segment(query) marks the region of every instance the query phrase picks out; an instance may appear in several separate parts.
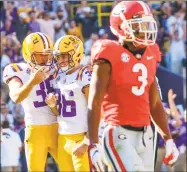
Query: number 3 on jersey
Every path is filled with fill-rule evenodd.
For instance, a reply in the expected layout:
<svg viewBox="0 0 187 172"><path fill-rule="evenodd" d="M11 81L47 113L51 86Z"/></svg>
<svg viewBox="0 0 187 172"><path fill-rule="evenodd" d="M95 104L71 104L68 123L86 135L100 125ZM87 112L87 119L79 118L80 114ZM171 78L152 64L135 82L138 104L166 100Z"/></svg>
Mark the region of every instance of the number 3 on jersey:
<svg viewBox="0 0 187 172"><path fill-rule="evenodd" d="M141 63L138 63L134 65L132 69L133 72L137 72L141 71L142 74L139 76L138 77L138 81L142 83L140 87L136 86L132 86L132 90L131 88L133 94L135 94L137 96L141 96L145 91L145 87L146 87L148 83L147 78L147 69L145 65Z"/></svg>

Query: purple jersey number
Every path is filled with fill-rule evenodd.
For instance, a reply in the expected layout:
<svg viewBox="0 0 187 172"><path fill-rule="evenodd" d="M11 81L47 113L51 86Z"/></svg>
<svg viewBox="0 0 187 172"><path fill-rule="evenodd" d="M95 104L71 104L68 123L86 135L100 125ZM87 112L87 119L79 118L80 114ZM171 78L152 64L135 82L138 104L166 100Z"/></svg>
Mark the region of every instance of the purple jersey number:
<svg viewBox="0 0 187 172"><path fill-rule="evenodd" d="M55 93L58 94L58 98L57 103L59 114L63 116L64 117L72 117L76 116L76 105L75 101L71 100L66 100L64 95L62 93L61 95L60 89L55 89ZM69 96L71 97L75 96L74 95L73 91L70 91ZM71 111L67 111L67 108L71 109L69 110Z"/></svg>
<svg viewBox="0 0 187 172"><path fill-rule="evenodd" d="M39 90L36 90L36 94L37 96L41 96L42 97L42 101L41 102L37 101L34 101L33 103L35 108L44 107L42 106L47 106L46 102L45 104L45 99L47 95L48 94L54 91L52 87L50 85L50 80L54 79L53 78L52 74L48 79L43 82L42 82L39 84L40 88Z"/></svg>

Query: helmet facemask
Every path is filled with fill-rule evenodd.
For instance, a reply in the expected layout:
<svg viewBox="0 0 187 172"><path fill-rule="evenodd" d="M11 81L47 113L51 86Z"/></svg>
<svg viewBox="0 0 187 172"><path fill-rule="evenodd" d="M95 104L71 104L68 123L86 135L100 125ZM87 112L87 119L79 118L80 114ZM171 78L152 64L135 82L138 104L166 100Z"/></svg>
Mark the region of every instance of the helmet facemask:
<svg viewBox="0 0 187 172"><path fill-rule="evenodd" d="M119 35L119 38L123 41L133 42L134 46L145 45L143 46L153 45L156 41L157 35L157 31L158 31L156 22L153 17L152 15L145 15L141 17L132 19L126 20L124 15L122 13L120 16L123 20L123 21L120 27L123 31L125 36Z"/></svg>
<svg viewBox="0 0 187 172"><path fill-rule="evenodd" d="M32 67L33 65L34 69L38 70L41 66L45 66L50 68L51 65L52 67L53 61L53 56L52 51L47 51L45 52L36 52L32 53L31 58L32 59L28 62L31 64Z"/></svg>
<svg viewBox="0 0 187 172"><path fill-rule="evenodd" d="M73 50L70 51L65 53L64 52L62 53L54 52L55 59L57 60L57 65L59 69L62 69L60 70L64 73L70 72L69 71L75 67L75 64L73 60L73 56L75 53L75 51Z"/></svg>

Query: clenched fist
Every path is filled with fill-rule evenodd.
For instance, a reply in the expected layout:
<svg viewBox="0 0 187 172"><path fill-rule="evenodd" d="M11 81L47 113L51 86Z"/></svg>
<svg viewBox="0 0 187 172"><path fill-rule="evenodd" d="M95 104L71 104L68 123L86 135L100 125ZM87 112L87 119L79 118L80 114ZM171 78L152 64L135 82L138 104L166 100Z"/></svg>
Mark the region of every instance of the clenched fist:
<svg viewBox="0 0 187 172"><path fill-rule="evenodd" d="M54 93L49 93L46 98L45 101L47 105L51 108L55 107L56 105L57 97L58 99L57 95L54 95Z"/></svg>

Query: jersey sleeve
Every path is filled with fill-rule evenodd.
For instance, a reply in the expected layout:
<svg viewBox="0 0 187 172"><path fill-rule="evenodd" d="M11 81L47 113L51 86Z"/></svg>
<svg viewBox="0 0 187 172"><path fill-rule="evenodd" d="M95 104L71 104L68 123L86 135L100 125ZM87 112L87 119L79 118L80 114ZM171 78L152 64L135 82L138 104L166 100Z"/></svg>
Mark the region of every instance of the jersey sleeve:
<svg viewBox="0 0 187 172"><path fill-rule="evenodd" d="M98 41L92 46L91 53L91 61L92 65L96 60L102 59L106 59L104 60L111 61L108 59L109 55L108 48L102 41Z"/></svg>
<svg viewBox="0 0 187 172"><path fill-rule="evenodd" d="M92 66L86 65L88 66L83 66L79 71L77 76L77 80L81 81L81 84L82 88L89 85L91 80L92 74Z"/></svg>
<svg viewBox="0 0 187 172"><path fill-rule="evenodd" d="M7 65L4 70L3 73L3 82L5 82L7 84L9 80L13 77L18 77L23 83L22 77L23 79L23 70L20 65L13 63L8 65Z"/></svg>
<svg viewBox="0 0 187 172"><path fill-rule="evenodd" d="M84 87L88 85L90 85L90 83L92 75L92 67L91 66L87 66L83 72L82 80L83 86Z"/></svg>

